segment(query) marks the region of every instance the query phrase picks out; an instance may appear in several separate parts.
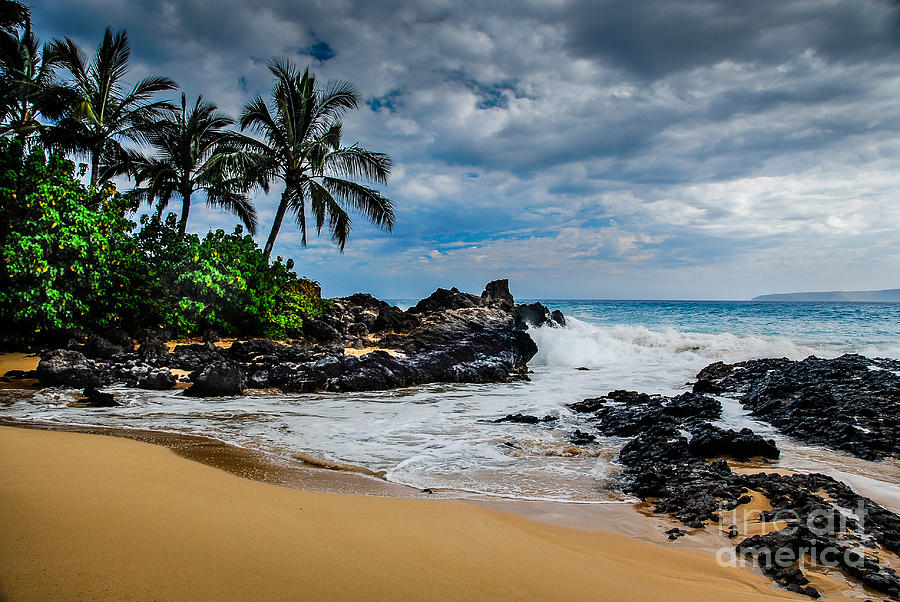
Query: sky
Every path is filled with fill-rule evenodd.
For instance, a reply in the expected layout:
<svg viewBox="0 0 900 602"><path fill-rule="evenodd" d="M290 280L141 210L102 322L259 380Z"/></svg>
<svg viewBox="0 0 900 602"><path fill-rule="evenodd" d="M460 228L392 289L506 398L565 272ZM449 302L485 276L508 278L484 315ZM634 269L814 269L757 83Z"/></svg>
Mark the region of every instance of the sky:
<svg viewBox="0 0 900 602"><path fill-rule="evenodd" d="M505 277L518 298L659 299L745 299L760 294L797 291L900 288L900 3L886 0L756 0L748 3L729 0L490 0L486 1L212 0L42 0L32 5L36 33L43 39L65 35L92 53L107 26L127 30L132 46L131 79L162 73L177 81L190 98L200 94L234 117L257 91L265 98L273 86L266 59L282 55L315 72L320 80L341 79L354 83L364 103L344 118L344 142L389 154L395 167L383 193L395 202L396 226L390 234L357 217L343 255L324 234L303 249L295 223L285 221L274 253L295 258L298 272L320 281L327 297L366 291L384 298L420 298L441 286L479 292L487 281ZM201 206L193 206L189 230L233 229L236 218ZM260 217L259 242L267 236L281 190L253 194Z"/></svg>

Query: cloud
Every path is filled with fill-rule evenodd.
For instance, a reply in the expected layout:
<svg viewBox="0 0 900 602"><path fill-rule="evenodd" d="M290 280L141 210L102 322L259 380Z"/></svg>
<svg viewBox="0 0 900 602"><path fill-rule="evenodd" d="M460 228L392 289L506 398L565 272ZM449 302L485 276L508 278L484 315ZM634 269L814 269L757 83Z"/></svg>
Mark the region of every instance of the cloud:
<svg viewBox="0 0 900 602"><path fill-rule="evenodd" d="M36 28L42 37L67 34L88 49L97 43L105 25L128 29L134 48L134 76L162 72L234 115L253 92L267 93L272 83L264 61L280 54L315 69L321 81L337 77L354 82L366 104L345 118L344 141L390 153L396 167L386 192L395 202L399 221L390 237L357 217L346 253L341 256L327 239L313 239L305 250L287 223L275 251L296 257L299 269L324 282L327 295L366 290L385 296L420 296L439 285L478 289L488 279L509 276L515 293L531 297L746 297L789 287L808 289L886 288L900 285L900 216L895 199L900 169L900 66L897 3L861 0L732 2L723 0L424 2L384 2L264 0L258 3L185 1L52 0L35 7ZM200 208L192 214L192 228L232 227L235 219ZM256 196L264 237L280 193Z"/></svg>

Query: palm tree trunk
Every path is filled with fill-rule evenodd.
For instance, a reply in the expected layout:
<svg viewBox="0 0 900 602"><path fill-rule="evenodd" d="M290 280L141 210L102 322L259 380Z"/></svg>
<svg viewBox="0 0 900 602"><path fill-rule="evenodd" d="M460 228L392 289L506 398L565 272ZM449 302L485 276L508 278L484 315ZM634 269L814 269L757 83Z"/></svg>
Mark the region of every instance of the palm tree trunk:
<svg viewBox="0 0 900 602"><path fill-rule="evenodd" d="M273 225L264 248L264 255L268 258L270 255L281 226L288 204L288 191L286 187L282 195L281 201L278 207Z"/></svg>
<svg viewBox="0 0 900 602"><path fill-rule="evenodd" d="M99 177L100 152L96 150L92 152L91 163L91 176L90 183L91 187L95 187L97 185L97 181Z"/></svg>
<svg viewBox="0 0 900 602"><path fill-rule="evenodd" d="M188 195L183 196L181 217L179 224L179 231L181 235L184 235L186 230L186 225L188 218L190 210L191 198L191 194L186 194Z"/></svg>

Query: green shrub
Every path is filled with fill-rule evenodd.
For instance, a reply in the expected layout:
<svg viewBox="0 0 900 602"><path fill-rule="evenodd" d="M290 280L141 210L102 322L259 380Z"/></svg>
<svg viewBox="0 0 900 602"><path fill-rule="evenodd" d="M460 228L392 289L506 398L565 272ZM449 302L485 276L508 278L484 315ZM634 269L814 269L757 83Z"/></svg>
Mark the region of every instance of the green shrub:
<svg viewBox="0 0 900 602"><path fill-rule="evenodd" d="M128 202L111 187L89 192L74 177L74 164L56 154L46 158L42 150L35 149L25 156L20 142L4 142L0 147L2 170L0 174L0 254L2 261L0 296L0 320L3 324L3 342L45 341L69 330L77 330L89 324L95 329L104 329L119 323L123 309L118 294L129 286L129 280L122 266L131 260L135 248L129 233L134 225L123 216Z"/></svg>
<svg viewBox="0 0 900 602"><path fill-rule="evenodd" d="M0 256L2 260L0 316L4 326L0 340L5 346L27 343L50 344L63 342L74 332L101 333L113 326L121 326L135 335L146 326L166 325L176 336L197 334L210 327L226 335L283 337L298 334L304 318L320 315L327 302L319 298L318 284L296 277L292 260L270 262L239 225L231 235L219 229L203 237L178 232L176 216L140 216L140 228L126 217L133 201L110 186L97 190L85 188L74 176L74 163L54 154L47 158L40 149L24 155L20 143L0 141Z"/></svg>

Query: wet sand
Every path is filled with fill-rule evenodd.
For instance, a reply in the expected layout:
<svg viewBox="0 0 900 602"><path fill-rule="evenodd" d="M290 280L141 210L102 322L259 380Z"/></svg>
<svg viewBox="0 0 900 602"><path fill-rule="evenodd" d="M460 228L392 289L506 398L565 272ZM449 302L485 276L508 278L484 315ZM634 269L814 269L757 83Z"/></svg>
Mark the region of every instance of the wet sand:
<svg viewBox="0 0 900 602"><path fill-rule="evenodd" d="M343 598L448 599L452 598L693 599L704 597L723 599L796 598L752 571L717 566L713 553L660 546L610 531L573 529L466 502L452 500L350 495L287 488L246 479L179 456L167 448L131 440L90 434L0 427L0 530L5 536L0 552L0 598L13 600L43 598L267 599L274 598Z"/></svg>

